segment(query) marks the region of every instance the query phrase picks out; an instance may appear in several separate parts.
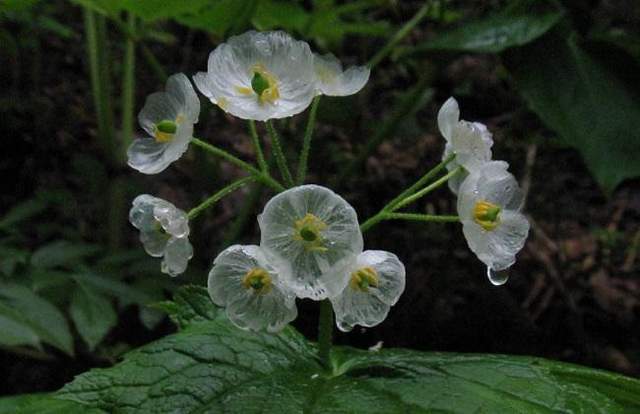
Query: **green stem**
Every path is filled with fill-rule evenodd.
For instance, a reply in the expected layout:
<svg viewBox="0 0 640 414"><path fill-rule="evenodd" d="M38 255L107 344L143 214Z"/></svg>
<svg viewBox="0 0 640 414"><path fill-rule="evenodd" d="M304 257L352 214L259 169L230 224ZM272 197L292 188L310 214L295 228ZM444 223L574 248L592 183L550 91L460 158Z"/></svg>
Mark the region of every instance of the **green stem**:
<svg viewBox="0 0 640 414"><path fill-rule="evenodd" d="M431 3L431 1L426 1L425 3L411 19L401 27L380 51L368 62L368 66L372 68L382 61L385 57L391 53L393 49L402 39L406 37L413 28L426 16Z"/></svg>
<svg viewBox="0 0 640 414"><path fill-rule="evenodd" d="M114 162L114 147L112 137L111 111L110 102L108 95L108 71L106 71L106 62L102 59L104 55L105 41L104 23L102 17L97 15L89 9L85 7L84 12L84 22L87 52L88 57L92 92L97 119L98 127L98 136L104 152L109 162Z"/></svg>
<svg viewBox="0 0 640 414"><path fill-rule="evenodd" d="M159 62L155 56L151 51L147 45L143 43L140 43L140 48L143 56L151 68L155 76L160 82L164 83L168 77L167 73L163 67Z"/></svg>
<svg viewBox="0 0 640 414"><path fill-rule="evenodd" d="M302 185L305 180L307 171L308 157L310 151L313 132L314 129L317 111L320 99L320 94L313 99L310 111L308 121L306 126L303 144L298 164L296 185Z"/></svg>
<svg viewBox="0 0 640 414"><path fill-rule="evenodd" d="M256 153L256 157L260 168L264 173L268 173L269 169L265 159L259 136L257 132L256 124L254 120L249 120L249 127L250 133Z"/></svg>
<svg viewBox="0 0 640 414"><path fill-rule="evenodd" d="M122 91L122 132L123 140L122 144L125 150L122 153L123 155L126 149L133 140L133 126L135 98L134 92L135 74L135 48L136 44L134 38L130 36L126 36L123 72ZM127 18L127 27L130 32L135 32L136 28L136 21L135 17L132 13L128 13Z"/></svg>
<svg viewBox="0 0 640 414"><path fill-rule="evenodd" d="M384 213L382 220L406 220L410 221L433 222L437 222L441 223L450 222L460 222L459 216L447 215L430 215L426 214L404 213Z"/></svg>
<svg viewBox="0 0 640 414"><path fill-rule="evenodd" d="M243 161L224 150L203 141L197 138L193 137L191 141L193 144L235 165L256 177L257 180L270 187L277 192L283 191L285 188L277 181L270 176L260 171L250 164Z"/></svg>
<svg viewBox="0 0 640 414"><path fill-rule="evenodd" d="M188 216L189 220L193 220L204 211L226 196L238 189L242 187L250 182L255 181L257 177L251 175L237 180L229 184L208 198L200 204L192 209L188 212Z"/></svg>
<svg viewBox="0 0 640 414"><path fill-rule="evenodd" d="M323 366L327 369L331 369L331 353L333 330L334 317L331 302L327 299L320 302L320 309L318 329L318 355Z"/></svg>
<svg viewBox="0 0 640 414"><path fill-rule="evenodd" d="M450 172L434 182L428 186L399 202L394 207L389 210L395 211L419 199L430 192L436 189L445 183L451 178L463 171L463 167L460 166Z"/></svg>
<svg viewBox="0 0 640 414"><path fill-rule="evenodd" d="M455 157L454 152L445 159L425 174L418 180L412 185L401 193L385 206L382 210L390 211L395 210L394 207L401 202L406 198L410 196L423 187L434 177L441 171L445 168L448 163L452 161Z"/></svg>
<svg viewBox="0 0 640 414"><path fill-rule="evenodd" d="M267 129L271 138L273 151L278 167L287 187L293 187L294 183L289 169L287 165L287 161L282 148L279 136L271 120L267 120L266 123Z"/></svg>

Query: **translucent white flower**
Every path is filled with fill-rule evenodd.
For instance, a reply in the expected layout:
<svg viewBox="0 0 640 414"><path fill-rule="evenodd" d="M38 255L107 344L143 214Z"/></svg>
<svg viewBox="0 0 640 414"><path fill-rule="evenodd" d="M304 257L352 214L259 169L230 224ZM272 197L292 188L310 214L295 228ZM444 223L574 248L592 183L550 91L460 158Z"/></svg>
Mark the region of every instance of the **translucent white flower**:
<svg viewBox="0 0 640 414"><path fill-rule="evenodd" d="M180 73L172 76L167 80L165 92L157 92L148 96L144 106L138 116L139 123L150 136L136 139L130 146L127 152L129 166L145 174L156 174L166 169L168 165L180 158L187 149L193 134L193 125L197 123L200 110L200 102L190 81L185 75Z"/></svg>
<svg viewBox="0 0 640 414"><path fill-rule="evenodd" d="M456 158L446 165L449 172L461 165L466 170L464 174L458 174L450 179L448 184L454 194L458 194L458 190L467 173L474 171L486 162L491 160L492 155L491 150L493 143L492 135L487 129L485 125L477 122L472 123L459 119L460 114L458 102L451 96L443 105L438 114L438 126L446 141L445 150L443 154L443 159L447 158L451 153L456 153Z"/></svg>
<svg viewBox="0 0 640 414"><path fill-rule="evenodd" d="M199 72L194 77L195 84L203 94L225 111L240 118L264 121L269 119L289 117L305 110L311 102L316 92L316 84L313 55L307 43L293 39L290 35L282 31L264 32L249 31L241 35L230 37L227 42L219 45L209 56L207 72Z"/></svg>
<svg viewBox="0 0 640 414"><path fill-rule="evenodd" d="M348 276L339 270L350 264L363 249L363 241L355 210L342 198L329 189L315 185L305 185L290 189L277 195L267 203L262 214L258 218L261 230L261 247L278 262L282 270L283 281L295 292L298 297L319 300L338 294L348 282Z"/></svg>
<svg viewBox="0 0 640 414"><path fill-rule="evenodd" d="M520 189L514 177L507 171L508 163L501 161L492 161L486 163L477 170L470 173L460 187L457 205L458 213L463 226L463 231L469 247L488 268L494 271L501 271L511 266L515 261L515 256L524 246L529 230L529 224L524 215L520 213L524 199L523 193Z"/></svg>
<svg viewBox="0 0 640 414"><path fill-rule="evenodd" d="M332 303L336 318L336 322L339 329L346 332L351 330L355 325L370 327L377 325L385 319L391 306L395 305L405 288L405 268L396 255L385 251L365 251L358 256L356 261L346 270L349 278L349 283L339 295L330 299Z"/></svg>
<svg viewBox="0 0 640 414"><path fill-rule="evenodd" d="M354 94L361 90L368 81L370 74L370 69L365 66L353 66L344 71L340 61L334 55L330 54L323 55L314 54L314 65L318 83L317 85L318 91L322 94L332 96L345 96Z"/></svg>
<svg viewBox="0 0 640 414"><path fill-rule="evenodd" d="M218 255L208 276L208 290L211 298L215 304L226 307L226 313L230 320L238 327L255 331L266 330L270 332L278 332L298 316L295 304L295 295L289 291L281 282L279 272L266 258L260 247L252 245L243 246L235 245L228 248Z"/></svg>
<svg viewBox="0 0 640 414"><path fill-rule="evenodd" d="M167 201L147 194L143 194L136 197L133 201L133 205L129 213L129 220L140 232L140 239L147 253L154 257L163 257L161 264L161 271L172 276L177 276L186 270L188 262L193 255L193 248L188 240L189 230L187 214Z"/></svg>

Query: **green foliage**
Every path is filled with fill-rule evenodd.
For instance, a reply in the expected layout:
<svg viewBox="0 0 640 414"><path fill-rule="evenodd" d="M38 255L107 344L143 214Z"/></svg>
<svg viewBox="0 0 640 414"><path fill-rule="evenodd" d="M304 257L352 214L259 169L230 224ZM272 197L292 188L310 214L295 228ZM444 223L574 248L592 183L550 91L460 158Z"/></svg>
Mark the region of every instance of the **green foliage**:
<svg viewBox="0 0 640 414"><path fill-rule="evenodd" d="M582 43L575 33L557 30L527 47L512 51L506 55L506 63L514 78L517 88L529 106L545 124L556 132L562 140L579 150L591 171L606 192L611 192L621 182L627 178L640 176L640 163L637 158L640 153L640 134L637 127L640 122L639 90L636 82L625 81L618 73L618 69L625 69L629 72L637 74L639 69L633 60L609 51L602 57Z"/></svg>
<svg viewBox="0 0 640 414"><path fill-rule="evenodd" d="M90 409L80 404L69 401L55 399L47 394L25 394L22 395L0 398L0 414L21 414L28 413L51 414L97 414L104 412L97 409Z"/></svg>
<svg viewBox="0 0 640 414"><path fill-rule="evenodd" d="M459 27L439 33L436 37L425 41L410 49L410 54L418 54L430 51L438 50L461 51L483 53L497 53L513 47L523 46L538 38L555 26L563 16L563 12L553 1L536 1L524 0L522 1L514 2L506 9L476 21L462 23Z"/></svg>
<svg viewBox="0 0 640 414"><path fill-rule="evenodd" d="M95 290L79 283L73 293L69 310L72 319L79 333L88 345L90 350L93 350L103 339L112 327L116 326L117 320L117 316L109 299Z"/></svg>
<svg viewBox="0 0 640 414"><path fill-rule="evenodd" d="M180 332L143 347L126 355L124 361L111 368L93 370L80 376L57 393L57 397L112 412L281 412L284 406L291 412L353 413L460 412L524 412L533 413L570 412L611 413L637 412L640 408L640 381L605 372L537 358L487 355L432 354L406 350L363 351L345 347L334 349L332 371L323 371L316 357L316 346L289 327L278 335L249 333L235 328L211 303L204 288L190 287L178 294L175 303L163 305L181 325Z"/></svg>

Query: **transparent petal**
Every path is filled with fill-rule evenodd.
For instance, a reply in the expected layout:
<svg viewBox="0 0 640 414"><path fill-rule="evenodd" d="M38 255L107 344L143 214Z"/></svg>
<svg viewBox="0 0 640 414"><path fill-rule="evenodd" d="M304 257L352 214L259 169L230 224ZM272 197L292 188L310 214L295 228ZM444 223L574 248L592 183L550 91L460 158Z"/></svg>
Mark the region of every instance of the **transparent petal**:
<svg viewBox="0 0 640 414"><path fill-rule="evenodd" d="M459 189L461 185L464 180L469 174L465 171L457 174L448 180L448 185L450 189L454 195L458 195ZM444 160L450 156L453 152L452 144L448 141L445 145L445 149L443 153L442 159ZM460 166L460 165L455 158L446 165L447 171L451 172Z"/></svg>
<svg viewBox="0 0 640 414"><path fill-rule="evenodd" d="M164 257L161 264L161 271L174 277L182 273L186 270L189 261L193 256L193 249L187 237L171 237L168 241L165 248Z"/></svg>
<svg viewBox="0 0 640 414"><path fill-rule="evenodd" d="M367 327L371 327L377 325L385 319L390 309L390 305L385 303L376 297L364 292L354 290L347 286L339 296L330 299L332 303L336 319L336 324L341 331L348 332L356 325Z"/></svg>
<svg viewBox="0 0 640 414"><path fill-rule="evenodd" d="M161 232L156 229L148 231L141 231L140 235L140 239L147 254L153 257L162 257L164 253L167 242L169 240L169 236Z"/></svg>
<svg viewBox="0 0 640 414"><path fill-rule="evenodd" d="M454 97L450 97L442 106L437 115L438 126L441 133L446 140L446 141L450 141L452 136L454 127L456 126L459 120L460 113L458 104Z"/></svg>
<svg viewBox="0 0 640 414"><path fill-rule="evenodd" d="M523 247L527 239L529 228L529 223L525 216L519 213L505 210L500 214L500 222L497 228L489 234L490 241L489 245L494 246L499 246L500 252L504 252L504 255L498 257L513 256L513 259L503 260L496 259L491 267L497 271L503 270L515 262L515 256Z"/></svg>
<svg viewBox="0 0 640 414"><path fill-rule="evenodd" d="M228 113L241 118L264 121L269 119L289 117L305 110L315 95L316 83L313 65L313 56L306 42L297 41L283 31L261 32L250 31L241 35L232 37L225 43L218 46L209 56L207 73L199 73L194 78L197 87L210 99ZM276 78L280 97L274 102L261 102L251 88L251 81L253 77L253 67L260 65Z"/></svg>
<svg viewBox="0 0 640 414"><path fill-rule="evenodd" d="M173 96L165 92L156 92L147 96L144 106L138 115L138 119L141 126L149 135L153 137L155 133L156 124L164 120L175 120L182 113L183 108L179 101Z"/></svg>
<svg viewBox="0 0 640 414"><path fill-rule="evenodd" d="M479 182L477 191L480 197L486 200L503 207L508 210L519 211L524 201L524 194L520 188L516 179L504 169L491 177L487 177L482 181Z"/></svg>
<svg viewBox="0 0 640 414"><path fill-rule="evenodd" d="M318 300L334 295L341 291L347 282L347 276L340 270L351 264L362 250L363 243L356 212L344 199L325 187L314 185L307 185L293 188L277 195L268 202L263 212L258 218L261 230L261 245L282 267L283 280L300 297L306 297ZM307 215L311 214L323 222L327 227L321 231L321 249L311 249L302 241L295 238L295 222Z"/></svg>
<svg viewBox="0 0 640 414"><path fill-rule="evenodd" d="M365 66L357 66L351 67L344 71L341 64L334 55L330 54L322 56L315 53L314 58L315 69L318 81L318 88L322 94L330 96L345 96L354 94L361 90L368 81L370 74L370 69Z"/></svg>
<svg viewBox="0 0 640 414"><path fill-rule="evenodd" d="M164 158L165 151L169 144L158 142L153 138L147 137L135 139L129 147L127 152L128 160L128 165L136 170L145 174L156 174L166 169L171 162Z"/></svg>
<svg viewBox="0 0 640 414"><path fill-rule="evenodd" d="M357 268L368 267L372 267L376 272L379 279L379 283L378 287L370 287L369 289L372 295L376 297L383 302L392 306L397 302L405 287L405 267L395 254L386 251L368 250L359 255L357 261Z"/></svg>
<svg viewBox="0 0 640 414"><path fill-rule="evenodd" d="M247 246L235 245L228 248L218 255L209 274L208 283L208 290L213 302L220 306L225 306L228 317L234 324L243 329L264 330L275 332L280 330L297 316L297 310L295 304L295 297L280 283L278 270L271 265L259 246ZM254 268L261 268L266 270L272 279L273 284L271 290L262 294L257 294L243 286L242 281L246 274Z"/></svg>
<svg viewBox="0 0 640 414"><path fill-rule="evenodd" d="M507 172L508 164L503 161L491 161L485 163L477 170L470 173L462 182L458 190L457 210L461 219L472 219L472 212L477 201L482 200L489 201L505 208L510 208L514 205L512 201L505 205L501 202L510 197L513 201L517 201L518 193L514 191L517 187L517 182L514 187L512 183L516 181L511 174ZM509 182L503 181L509 177L514 180Z"/></svg>
<svg viewBox="0 0 640 414"><path fill-rule="evenodd" d="M167 233L175 237L180 238L188 236L189 232L189 223L187 214L183 210L176 208L173 204L161 199L156 199L154 202L154 208L153 213L154 217L160 224Z"/></svg>
<svg viewBox="0 0 640 414"><path fill-rule="evenodd" d="M189 123L194 124L198 122L198 118L200 111L200 101L190 81L187 76L181 73L177 73L168 78L166 85L167 94L171 95L178 103L179 107L179 113L181 113Z"/></svg>
<svg viewBox="0 0 640 414"><path fill-rule="evenodd" d="M129 220L133 226L142 231L147 231L156 230L156 225L157 223L153 215L153 210L155 197L147 194L138 195L133 201L129 214Z"/></svg>
<svg viewBox="0 0 640 414"><path fill-rule="evenodd" d="M492 141L491 136L484 125L477 123L470 123L465 121L461 121L454 127L451 139L451 150L456 153L456 162L463 166L469 172L477 170L485 163L491 160L492 153L491 152Z"/></svg>

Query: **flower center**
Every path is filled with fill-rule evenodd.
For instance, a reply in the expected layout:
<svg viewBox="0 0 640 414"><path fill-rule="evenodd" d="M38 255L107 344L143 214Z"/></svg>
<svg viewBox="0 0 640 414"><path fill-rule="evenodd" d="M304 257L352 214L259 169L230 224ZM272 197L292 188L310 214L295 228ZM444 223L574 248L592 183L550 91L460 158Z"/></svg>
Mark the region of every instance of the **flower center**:
<svg viewBox="0 0 640 414"><path fill-rule="evenodd" d="M484 200L479 200L475 205L473 211L473 215L474 221L478 224L484 229L488 231L494 230L498 226L499 220L498 216L501 210L501 208L495 204Z"/></svg>
<svg viewBox="0 0 640 414"><path fill-rule="evenodd" d="M369 287L378 287L379 283L379 279L376 270L371 267L363 267L351 273L351 278L349 283L350 287L354 290L358 290L362 292L368 293Z"/></svg>
<svg viewBox="0 0 640 414"><path fill-rule="evenodd" d="M255 294L263 295L269 293L272 287L272 282L271 278L266 270L262 268L254 268L249 271L245 275L242 280L242 285L247 289L252 289Z"/></svg>
<svg viewBox="0 0 640 414"><path fill-rule="evenodd" d="M173 139L179 125L182 121L183 117L179 115L175 120L170 120L166 119L159 122L155 125L155 129L154 136L157 142L165 143L170 141Z"/></svg>
<svg viewBox="0 0 640 414"><path fill-rule="evenodd" d="M247 87L236 87L236 89L240 94L249 95L254 91L257 95L260 104L269 103L275 103L280 96L279 93L277 78L265 68L262 64L258 63L253 66L251 70L253 74L251 81L251 89Z"/></svg>
<svg viewBox="0 0 640 414"><path fill-rule="evenodd" d="M325 251L328 249L324 245L321 233L328 226L316 216L308 212L302 219L295 221L294 226L295 231L294 236L295 240L303 242L306 250L311 251Z"/></svg>

